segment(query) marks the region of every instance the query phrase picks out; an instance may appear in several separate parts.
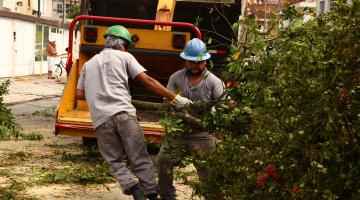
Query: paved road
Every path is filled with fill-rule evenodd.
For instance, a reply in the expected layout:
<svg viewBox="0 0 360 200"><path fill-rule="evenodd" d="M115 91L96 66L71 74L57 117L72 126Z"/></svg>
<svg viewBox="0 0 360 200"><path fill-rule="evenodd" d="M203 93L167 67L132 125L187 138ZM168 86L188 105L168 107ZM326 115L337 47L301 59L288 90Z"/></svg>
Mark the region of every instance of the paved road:
<svg viewBox="0 0 360 200"><path fill-rule="evenodd" d="M47 79L43 76L44 77L36 76L28 76L24 77L10 78L11 83L9 89L9 94L5 95L3 102L7 105L12 105L31 101L35 100L48 98L55 97L60 97L64 88L65 84L59 83L59 79ZM0 83L8 79L6 78L1 78Z"/></svg>

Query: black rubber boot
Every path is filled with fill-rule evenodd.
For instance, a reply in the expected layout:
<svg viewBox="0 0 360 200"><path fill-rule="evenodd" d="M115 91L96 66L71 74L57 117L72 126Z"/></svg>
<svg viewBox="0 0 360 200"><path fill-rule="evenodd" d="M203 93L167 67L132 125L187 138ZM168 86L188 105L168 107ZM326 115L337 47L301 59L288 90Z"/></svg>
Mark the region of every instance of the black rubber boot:
<svg viewBox="0 0 360 200"><path fill-rule="evenodd" d="M134 186L130 188L130 192L132 195L134 199L135 200L146 200L146 198L144 194L140 191L138 185L134 185Z"/></svg>
<svg viewBox="0 0 360 200"><path fill-rule="evenodd" d="M149 194L145 196L150 200L159 200L157 196L159 195L156 193L152 193L154 194Z"/></svg>

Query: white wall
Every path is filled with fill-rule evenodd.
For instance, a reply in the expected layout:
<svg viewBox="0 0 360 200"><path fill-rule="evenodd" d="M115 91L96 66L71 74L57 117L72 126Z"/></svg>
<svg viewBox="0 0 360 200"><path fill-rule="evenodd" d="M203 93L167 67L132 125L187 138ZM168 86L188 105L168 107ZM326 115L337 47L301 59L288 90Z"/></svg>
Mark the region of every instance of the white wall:
<svg viewBox="0 0 360 200"><path fill-rule="evenodd" d="M0 22L2 31L0 31L0 42L1 46L0 51L0 77L6 77L23 76L43 73L44 74L47 73L47 63L45 58L42 62L35 62L35 46L36 28L36 24L33 23L15 19L3 18L0 17ZM65 53L65 49L68 45L68 29L61 29L57 28L58 31L54 33L49 32L49 35L55 37L57 44L57 50L59 54ZM16 33L16 37L14 40L14 31Z"/></svg>
<svg viewBox="0 0 360 200"><path fill-rule="evenodd" d="M10 9L12 12L15 12L15 8L16 2L15 0L4 0L3 3L3 7Z"/></svg>
<svg viewBox="0 0 360 200"><path fill-rule="evenodd" d="M0 51L1 56L0 59L0 77L20 76L33 74L34 46L35 37L34 26L32 23L14 19L0 18L0 22L2 29L0 33L0 42L1 46Z"/></svg>
<svg viewBox="0 0 360 200"><path fill-rule="evenodd" d="M45 11L44 15L49 17L53 17L52 4L52 0L41 0L43 1L43 5L45 10L44 13Z"/></svg>
<svg viewBox="0 0 360 200"><path fill-rule="evenodd" d="M1 49L0 47L0 77L7 77L11 76L12 72L12 66L13 42L13 35L12 37L13 31L13 26L12 21L5 18L0 18L0 22L2 30L1 32L0 30L0 43L2 47Z"/></svg>
<svg viewBox="0 0 360 200"><path fill-rule="evenodd" d="M316 2L317 14L321 14L319 13L330 11L332 0L317 0Z"/></svg>
<svg viewBox="0 0 360 200"><path fill-rule="evenodd" d="M50 32L49 37L50 38L54 38L56 41L56 47L58 54L66 53L65 50L66 47L68 47L68 37L69 31L66 29L57 29L57 31L56 33Z"/></svg>
<svg viewBox="0 0 360 200"><path fill-rule="evenodd" d="M40 0L40 8L41 16L46 16L51 17L51 15L52 13L48 11L47 7L49 3L48 1L52 1L50 0ZM38 10L38 0L34 0L33 3L33 8L34 10ZM51 2L50 3L51 5Z"/></svg>
<svg viewBox="0 0 360 200"><path fill-rule="evenodd" d="M43 16L52 17L53 12L52 11L52 0L40 0L40 8L41 16ZM16 9L16 0L3 0L3 7L10 9L12 12L16 12L15 7ZM32 3L32 9L34 10L38 10L38 0L33 0Z"/></svg>
<svg viewBox="0 0 360 200"><path fill-rule="evenodd" d="M13 72L12 76L21 76L33 74L34 49L35 43L35 35L34 24L29 22L25 22L17 20L15 20L14 26L15 24L16 37L14 53L15 64L13 67Z"/></svg>

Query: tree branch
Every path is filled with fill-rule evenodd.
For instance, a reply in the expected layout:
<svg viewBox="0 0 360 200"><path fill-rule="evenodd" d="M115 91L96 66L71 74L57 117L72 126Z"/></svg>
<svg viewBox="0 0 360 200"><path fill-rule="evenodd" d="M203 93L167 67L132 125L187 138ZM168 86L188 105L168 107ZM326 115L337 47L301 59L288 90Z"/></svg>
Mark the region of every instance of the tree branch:
<svg viewBox="0 0 360 200"><path fill-rule="evenodd" d="M202 123L201 119L200 119L193 115L189 113L190 111L191 113L191 108L189 107L184 107L186 111L187 109L189 112L182 112L185 110L181 109L178 109L176 108L172 105L168 103L157 103L142 101L136 100L132 100L131 102L135 107L136 109L150 111L156 111L162 108L175 108L175 110L178 111L174 113L175 117L176 117L183 120L186 124L189 124L195 127L200 128L205 128Z"/></svg>

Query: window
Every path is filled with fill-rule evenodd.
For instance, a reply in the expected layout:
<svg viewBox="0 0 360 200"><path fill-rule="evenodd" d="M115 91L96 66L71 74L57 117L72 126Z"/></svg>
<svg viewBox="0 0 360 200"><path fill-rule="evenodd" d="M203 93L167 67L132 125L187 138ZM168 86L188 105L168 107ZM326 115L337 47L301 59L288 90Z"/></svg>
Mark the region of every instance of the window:
<svg viewBox="0 0 360 200"><path fill-rule="evenodd" d="M57 11L58 13L62 13L63 11L63 5L61 4L57 4Z"/></svg>
<svg viewBox="0 0 360 200"><path fill-rule="evenodd" d="M49 39L49 28L48 26L38 25L37 23L36 28L35 47L35 60L36 62L41 61L45 61L47 60L46 47L47 44Z"/></svg>
<svg viewBox="0 0 360 200"><path fill-rule="evenodd" d="M20 1L16 3L17 6L22 7L23 6L23 2Z"/></svg>
<svg viewBox="0 0 360 200"><path fill-rule="evenodd" d="M324 12L325 10L325 1L320 1L320 12Z"/></svg>
<svg viewBox="0 0 360 200"><path fill-rule="evenodd" d="M269 4L277 4L277 1L275 0L266 0L266 3Z"/></svg>
<svg viewBox="0 0 360 200"><path fill-rule="evenodd" d="M30 0L28 0L28 8L32 7L31 6L31 4Z"/></svg>

